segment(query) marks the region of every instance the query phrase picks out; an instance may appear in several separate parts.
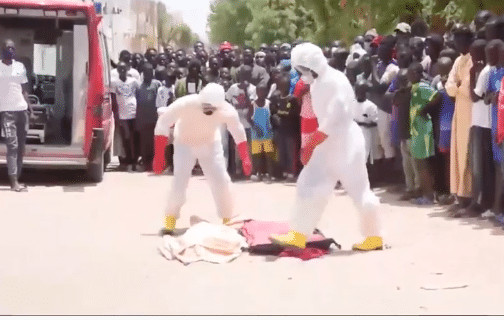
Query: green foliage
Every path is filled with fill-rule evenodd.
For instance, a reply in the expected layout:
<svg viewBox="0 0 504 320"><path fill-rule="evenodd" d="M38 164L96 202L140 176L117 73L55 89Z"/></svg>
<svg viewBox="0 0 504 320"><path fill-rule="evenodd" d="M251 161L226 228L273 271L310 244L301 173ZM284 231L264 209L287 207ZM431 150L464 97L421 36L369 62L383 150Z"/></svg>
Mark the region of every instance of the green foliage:
<svg viewBox="0 0 504 320"><path fill-rule="evenodd" d="M294 2L287 1L282 4L275 4L270 7L268 0L258 0L254 1L248 1L248 7L252 15L252 20L247 26L245 30L247 39L246 44L257 47L262 43L266 43L270 44L275 41L286 42L291 42L298 38L308 37L313 32L314 20L309 11L301 7Z"/></svg>
<svg viewBox="0 0 504 320"><path fill-rule="evenodd" d="M208 19L208 24L210 28L209 40L213 43L219 43L224 41L228 41L234 44L244 45L247 39L245 30L247 26L252 20L252 15L247 5L248 0L215 0L211 4L210 10L211 12Z"/></svg>
<svg viewBox="0 0 504 320"><path fill-rule="evenodd" d="M173 26L170 30L169 39L170 39L175 43L177 47L184 48L188 48L192 46L194 42L193 41L193 33L191 29L188 25L184 24L180 24Z"/></svg>
<svg viewBox="0 0 504 320"><path fill-rule="evenodd" d="M173 17L167 10L165 4L161 2L157 2L158 24L158 39L159 43L163 44L171 44L184 49L191 47L195 42L199 40L199 36L195 33L193 33L191 29L188 25L184 23L180 24L175 24Z"/></svg>
<svg viewBox="0 0 504 320"><path fill-rule="evenodd" d="M161 2L157 2L158 24L158 37L160 41L160 43L168 41L168 37L170 30L172 22L172 17L167 11L165 4Z"/></svg>
<svg viewBox="0 0 504 320"><path fill-rule="evenodd" d="M215 44L226 40L239 45L245 44L257 46L261 43L271 43L276 40L283 42L291 42L297 38L301 38L321 45L325 45L337 39L344 40L348 45L353 42L354 37L372 28L376 28L379 34L391 34L398 22L411 23L420 17L431 25L449 25L455 22L470 22L478 10L487 9L499 14L504 14L504 0L214 0L211 6L211 14L208 21L210 29L210 40Z"/></svg>

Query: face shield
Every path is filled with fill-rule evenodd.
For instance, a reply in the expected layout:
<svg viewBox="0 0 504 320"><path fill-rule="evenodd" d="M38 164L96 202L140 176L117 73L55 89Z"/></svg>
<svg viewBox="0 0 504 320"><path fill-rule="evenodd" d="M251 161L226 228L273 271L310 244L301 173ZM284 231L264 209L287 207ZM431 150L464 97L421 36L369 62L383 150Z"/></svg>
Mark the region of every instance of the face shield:
<svg viewBox="0 0 504 320"><path fill-rule="evenodd" d="M315 78L313 76L312 71L308 68L301 66L297 66L296 69L297 71L300 75L301 80L306 84L311 85L315 80Z"/></svg>

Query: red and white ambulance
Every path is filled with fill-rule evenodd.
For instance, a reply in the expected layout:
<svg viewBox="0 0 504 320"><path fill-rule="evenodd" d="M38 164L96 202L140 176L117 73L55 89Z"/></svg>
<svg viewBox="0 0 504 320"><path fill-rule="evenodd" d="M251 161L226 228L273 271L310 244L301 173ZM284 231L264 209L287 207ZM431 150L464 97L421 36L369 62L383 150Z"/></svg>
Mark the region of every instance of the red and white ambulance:
<svg viewBox="0 0 504 320"><path fill-rule="evenodd" d="M110 92L110 61L102 28L101 16L97 14L95 5L89 2L62 0L0 0L0 40L11 39L16 43L16 59L26 66L30 87L30 100L37 116L30 124L24 164L28 167L63 169L85 169L90 179L98 183L102 180L106 165L110 162L113 137L114 123ZM6 145L0 141L0 165L6 165Z"/></svg>

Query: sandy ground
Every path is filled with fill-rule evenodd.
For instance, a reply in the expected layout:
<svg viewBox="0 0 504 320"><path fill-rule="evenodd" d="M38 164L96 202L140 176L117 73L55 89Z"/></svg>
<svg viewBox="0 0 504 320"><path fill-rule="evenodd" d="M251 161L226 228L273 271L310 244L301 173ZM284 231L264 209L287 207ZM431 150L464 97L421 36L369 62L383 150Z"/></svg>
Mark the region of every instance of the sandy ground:
<svg viewBox="0 0 504 320"><path fill-rule="evenodd" d="M201 262L184 267L180 262L166 260L156 251L161 239L158 235L171 176L154 177L144 173L108 172L103 183L96 185L79 182L75 173L50 172L27 173L30 192L18 194L8 191L5 178L1 178L0 197L0 314L29 315L342 315L504 314L504 230L491 222L477 219L449 219L440 207L419 208L394 200L399 196L384 189L374 189L382 199L383 222L387 249L379 252L355 253L350 250L353 243L362 240L359 233L357 213L345 191L336 191L319 225L322 232L342 244L343 248L322 258L304 262L295 258L283 258L243 255L229 264L219 265ZM284 221L288 218L295 194L295 185L242 182L235 183L236 209L241 218L277 221ZM203 177L193 177L189 186L187 201L178 224L181 228L189 226L189 218L193 215L219 223L208 185Z"/></svg>

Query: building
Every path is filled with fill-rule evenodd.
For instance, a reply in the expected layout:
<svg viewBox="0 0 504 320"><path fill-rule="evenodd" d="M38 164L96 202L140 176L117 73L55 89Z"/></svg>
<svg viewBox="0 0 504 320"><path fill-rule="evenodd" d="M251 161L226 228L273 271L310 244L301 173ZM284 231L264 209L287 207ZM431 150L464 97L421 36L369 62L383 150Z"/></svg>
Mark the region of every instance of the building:
<svg viewBox="0 0 504 320"><path fill-rule="evenodd" d="M108 40L109 55L116 62L120 52L125 49L134 52L144 53L150 47L159 48L158 41L158 32L157 30L158 24L157 1L151 0L94 0L93 2L102 2L102 9L104 32Z"/></svg>

